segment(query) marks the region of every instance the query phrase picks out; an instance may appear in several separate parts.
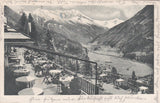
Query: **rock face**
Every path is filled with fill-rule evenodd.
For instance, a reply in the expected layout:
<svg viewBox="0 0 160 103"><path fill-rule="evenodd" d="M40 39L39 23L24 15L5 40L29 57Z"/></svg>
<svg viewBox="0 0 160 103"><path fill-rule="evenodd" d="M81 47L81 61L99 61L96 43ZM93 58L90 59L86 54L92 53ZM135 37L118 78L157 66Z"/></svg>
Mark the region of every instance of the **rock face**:
<svg viewBox="0 0 160 103"><path fill-rule="evenodd" d="M153 64L153 52L154 44L153 46L154 32L154 6L152 5L148 5L145 7L130 19L110 29L106 32L95 39L94 42L96 41L99 45L109 45L112 47L120 48L120 49L124 54L124 56L128 57L128 55L130 55L129 58L132 54L133 58L131 59L137 59L138 56L139 58L138 60L149 63Z"/></svg>

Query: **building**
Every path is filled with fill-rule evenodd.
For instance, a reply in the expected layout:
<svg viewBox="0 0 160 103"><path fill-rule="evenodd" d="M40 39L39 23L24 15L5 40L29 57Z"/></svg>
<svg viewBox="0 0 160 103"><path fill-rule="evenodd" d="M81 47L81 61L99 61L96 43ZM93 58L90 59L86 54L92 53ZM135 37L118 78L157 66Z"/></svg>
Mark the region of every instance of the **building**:
<svg viewBox="0 0 160 103"><path fill-rule="evenodd" d="M8 64L8 54L10 54L12 50L12 47L19 46L25 46L26 45L27 46L35 44L34 43L31 39L30 37L26 36L23 34L19 32L17 32L17 31L6 24L5 23L4 30L4 48L5 62L5 66L9 65Z"/></svg>

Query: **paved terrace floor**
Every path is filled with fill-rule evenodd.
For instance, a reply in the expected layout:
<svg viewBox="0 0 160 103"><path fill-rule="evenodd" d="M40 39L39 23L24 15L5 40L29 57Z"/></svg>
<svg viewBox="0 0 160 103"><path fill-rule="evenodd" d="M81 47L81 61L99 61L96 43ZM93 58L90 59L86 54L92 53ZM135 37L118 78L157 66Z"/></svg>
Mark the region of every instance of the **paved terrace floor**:
<svg viewBox="0 0 160 103"><path fill-rule="evenodd" d="M36 87L40 88L44 91L44 95L57 95L58 94L57 91L57 84L53 84L53 83L48 84L48 85L43 82L44 77L36 77L34 74L34 68L30 65L32 64L26 64L26 68L31 71L30 72L29 76L35 77L35 82L34 87Z"/></svg>
<svg viewBox="0 0 160 103"><path fill-rule="evenodd" d="M42 89L44 91L44 95L56 95L58 94L57 89L57 84L49 83L51 84L45 84L43 81L44 77L36 77L34 74L34 68L31 66L32 65L25 62L23 54L24 50L21 48L20 47L17 51L17 53L16 53L18 58L20 59L20 63L23 64L25 64L26 70L27 68L30 72L29 76L31 76L35 78L35 85L34 83L33 87L37 87ZM5 92L5 94L13 95L17 95L14 93L17 93L17 88L15 84L15 79L17 78L14 78L13 73L14 72L5 72L5 89L7 89ZM14 68L9 68L10 70Z"/></svg>

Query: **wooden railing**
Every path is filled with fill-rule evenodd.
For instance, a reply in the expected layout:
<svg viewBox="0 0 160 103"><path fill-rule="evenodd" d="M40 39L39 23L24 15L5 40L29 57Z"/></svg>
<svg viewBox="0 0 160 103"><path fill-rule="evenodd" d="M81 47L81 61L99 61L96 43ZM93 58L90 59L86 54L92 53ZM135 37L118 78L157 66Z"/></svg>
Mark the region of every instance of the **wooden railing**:
<svg viewBox="0 0 160 103"><path fill-rule="evenodd" d="M92 82L82 77L84 76L80 74L77 74L79 82L79 85L81 89L81 92L84 96L84 94L87 95L94 95L97 91L96 92L95 87L96 85ZM63 70L68 74L75 75L76 73L66 68ZM62 68L63 68L63 67L62 66Z"/></svg>
<svg viewBox="0 0 160 103"><path fill-rule="evenodd" d="M79 77L79 80L82 93L83 92L90 95L94 95L96 91L95 87L96 85L90 81L89 81L84 78Z"/></svg>

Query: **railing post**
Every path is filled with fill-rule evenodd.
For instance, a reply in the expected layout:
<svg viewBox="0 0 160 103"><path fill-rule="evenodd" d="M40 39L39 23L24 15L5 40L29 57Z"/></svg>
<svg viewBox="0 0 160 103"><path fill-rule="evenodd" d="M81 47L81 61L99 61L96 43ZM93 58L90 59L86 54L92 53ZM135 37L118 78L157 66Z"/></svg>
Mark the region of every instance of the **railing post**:
<svg viewBox="0 0 160 103"><path fill-rule="evenodd" d="M92 70L93 69L92 66L93 67L91 63L91 78L91 80L93 75L92 74L93 73Z"/></svg>
<svg viewBox="0 0 160 103"><path fill-rule="evenodd" d="M67 56L65 59L65 68L67 68L68 61L67 60Z"/></svg>
<svg viewBox="0 0 160 103"><path fill-rule="evenodd" d="M99 94L99 91L97 83L98 79L98 73L97 66L97 62L95 65L96 72L96 76L95 80L96 78L95 83L95 95Z"/></svg>
<svg viewBox="0 0 160 103"><path fill-rule="evenodd" d="M61 65L61 59L59 55L58 54L59 60L59 65Z"/></svg>
<svg viewBox="0 0 160 103"><path fill-rule="evenodd" d="M76 75L79 69L78 64L78 60L76 60Z"/></svg>

